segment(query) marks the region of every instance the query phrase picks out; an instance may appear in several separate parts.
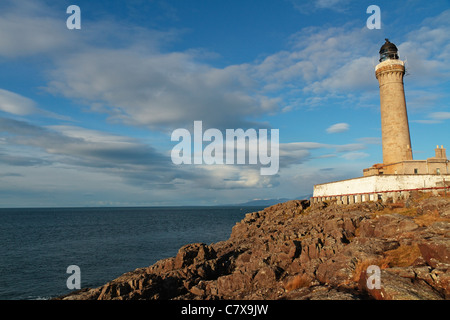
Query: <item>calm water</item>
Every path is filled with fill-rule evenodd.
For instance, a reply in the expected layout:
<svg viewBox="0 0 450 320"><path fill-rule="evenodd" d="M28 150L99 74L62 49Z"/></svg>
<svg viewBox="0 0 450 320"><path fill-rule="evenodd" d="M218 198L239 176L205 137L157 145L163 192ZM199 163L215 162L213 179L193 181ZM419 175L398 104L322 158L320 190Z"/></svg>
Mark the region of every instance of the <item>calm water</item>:
<svg viewBox="0 0 450 320"><path fill-rule="evenodd" d="M171 207L153 208L104 208L0 209L0 299L46 299L70 292L66 285L66 281L69 276L66 272L68 265L78 265L81 271L81 287L97 287L129 271L150 265L163 258L175 256L179 248L187 243L203 242L208 244L228 239L234 224L244 218L245 213L261 210L261 207Z"/></svg>

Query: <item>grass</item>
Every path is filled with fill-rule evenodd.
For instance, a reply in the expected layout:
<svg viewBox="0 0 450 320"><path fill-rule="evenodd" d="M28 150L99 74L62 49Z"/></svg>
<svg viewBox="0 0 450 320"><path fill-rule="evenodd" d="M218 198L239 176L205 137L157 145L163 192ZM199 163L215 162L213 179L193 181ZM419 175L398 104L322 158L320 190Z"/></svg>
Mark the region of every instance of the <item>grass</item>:
<svg viewBox="0 0 450 320"><path fill-rule="evenodd" d="M407 267L413 265L416 260L421 256L420 250L417 244L411 245L401 245L397 248L392 250L386 251L382 257L364 260L357 263L353 272L353 281L359 282L361 278L365 273L367 269L370 265L376 265L381 269L385 269L393 267Z"/></svg>
<svg viewBox="0 0 450 320"><path fill-rule="evenodd" d="M429 198L436 197L438 197L436 196L447 198L445 197L450 197L450 189L447 189L447 191L438 191L434 193L432 192L427 192L419 191L413 192L413 196L412 194L414 200L419 202Z"/></svg>
<svg viewBox="0 0 450 320"><path fill-rule="evenodd" d="M299 274L289 281L287 283L285 286L285 288L288 292L296 289L305 287L309 287L312 281L312 279L308 276L305 274Z"/></svg>
<svg viewBox="0 0 450 320"><path fill-rule="evenodd" d="M387 260L388 265L391 267L407 267L412 265L421 255L420 249L416 243L412 245L400 245L397 249L391 250L385 252L385 256Z"/></svg>
<svg viewBox="0 0 450 320"><path fill-rule="evenodd" d="M411 207L409 208L405 207L405 204L400 202L401 203L392 203L388 205L382 209L374 212L373 213L374 216L378 215L389 214L399 214L404 216L413 217L414 217L418 215L418 211L416 207Z"/></svg>
<svg viewBox="0 0 450 320"><path fill-rule="evenodd" d="M426 213L415 218L414 219L415 223L421 227L426 227L436 222L440 222L444 221L446 222L450 222L450 218L441 217L437 209L434 210Z"/></svg>
<svg viewBox="0 0 450 320"><path fill-rule="evenodd" d="M363 260L357 263L353 272L353 279L351 279L355 282L359 282L361 278L362 275L366 273L367 268L371 265L375 265L380 267L380 269L385 269L389 267L389 263L387 259L388 258L384 258L380 257L381 258L378 258Z"/></svg>

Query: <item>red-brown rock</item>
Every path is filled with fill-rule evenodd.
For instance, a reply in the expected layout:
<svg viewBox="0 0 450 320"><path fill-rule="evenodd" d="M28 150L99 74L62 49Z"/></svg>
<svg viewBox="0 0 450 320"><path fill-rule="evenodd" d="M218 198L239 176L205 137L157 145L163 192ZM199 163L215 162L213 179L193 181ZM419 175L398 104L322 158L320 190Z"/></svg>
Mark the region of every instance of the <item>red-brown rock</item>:
<svg viewBox="0 0 450 320"><path fill-rule="evenodd" d="M338 206L333 204L310 207L308 201L290 201L269 207L261 211L246 214L245 218L234 226L228 240L209 245L197 243L182 246L175 257L159 261L151 266L126 273L101 287L76 291L59 299L282 299L450 299L450 242L449 238L450 222L450 199L441 197L412 197L401 205L386 205L372 202ZM381 268L381 289L368 289L366 268L371 264ZM301 276L308 280L295 286L291 280Z"/></svg>

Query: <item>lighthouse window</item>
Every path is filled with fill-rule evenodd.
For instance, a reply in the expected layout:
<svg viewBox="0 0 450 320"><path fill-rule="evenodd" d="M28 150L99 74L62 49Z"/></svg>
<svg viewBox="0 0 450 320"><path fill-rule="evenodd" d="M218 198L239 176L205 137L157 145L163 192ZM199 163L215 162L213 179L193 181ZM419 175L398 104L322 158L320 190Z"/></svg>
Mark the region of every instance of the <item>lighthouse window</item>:
<svg viewBox="0 0 450 320"><path fill-rule="evenodd" d="M416 167L414 170L414 174L418 174L418 169Z"/></svg>
<svg viewBox="0 0 450 320"><path fill-rule="evenodd" d="M378 61L382 62L388 59L389 57L388 53L386 52L387 53L382 53L380 57L380 60Z"/></svg>
<svg viewBox="0 0 450 320"><path fill-rule="evenodd" d="M437 168L436 170L436 174L440 175L441 171L440 172L440 168Z"/></svg>

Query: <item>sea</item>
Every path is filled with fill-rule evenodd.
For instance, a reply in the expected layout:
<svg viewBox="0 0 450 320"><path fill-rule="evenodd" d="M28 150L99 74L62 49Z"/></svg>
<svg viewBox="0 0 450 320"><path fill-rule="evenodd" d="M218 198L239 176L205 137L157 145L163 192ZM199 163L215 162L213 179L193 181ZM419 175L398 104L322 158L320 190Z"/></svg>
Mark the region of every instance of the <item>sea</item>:
<svg viewBox="0 0 450 320"><path fill-rule="evenodd" d="M145 207L123 208L29 208L0 209L0 300L34 300L49 299L74 291L67 288L67 279L72 276L73 269L68 274L68 267L74 265L79 267L79 277L81 288L100 286L127 272L143 267L149 266L161 259L175 256L182 245L199 242L210 244L228 239L235 224L244 218L246 213L262 210L264 207L230 207Z"/></svg>

